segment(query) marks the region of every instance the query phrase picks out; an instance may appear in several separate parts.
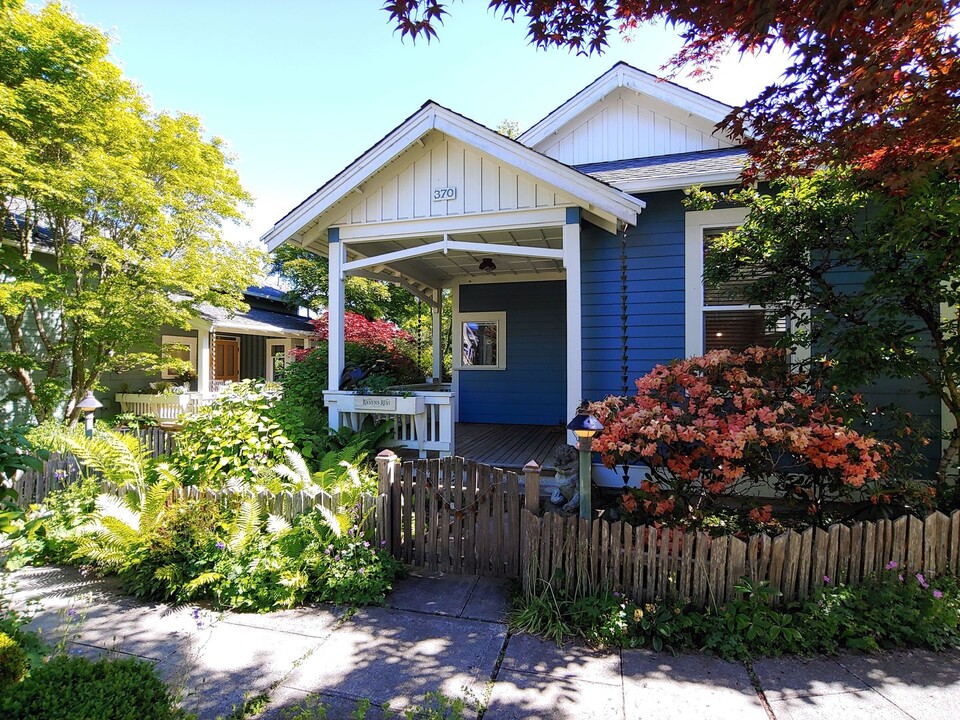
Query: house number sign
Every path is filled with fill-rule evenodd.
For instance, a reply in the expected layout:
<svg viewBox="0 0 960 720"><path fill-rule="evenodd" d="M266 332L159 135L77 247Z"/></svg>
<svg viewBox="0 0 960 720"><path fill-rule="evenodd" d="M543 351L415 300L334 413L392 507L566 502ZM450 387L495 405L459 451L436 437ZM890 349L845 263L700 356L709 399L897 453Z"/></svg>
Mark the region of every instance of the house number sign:
<svg viewBox="0 0 960 720"><path fill-rule="evenodd" d="M433 201L444 201L456 199L456 187L447 187L445 188L435 188L433 191Z"/></svg>

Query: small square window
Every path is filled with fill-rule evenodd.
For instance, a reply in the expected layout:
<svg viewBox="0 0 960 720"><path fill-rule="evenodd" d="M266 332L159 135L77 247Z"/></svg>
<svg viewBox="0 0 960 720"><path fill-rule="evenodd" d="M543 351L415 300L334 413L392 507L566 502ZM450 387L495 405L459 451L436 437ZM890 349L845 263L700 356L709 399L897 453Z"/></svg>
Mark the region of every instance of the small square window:
<svg viewBox="0 0 960 720"><path fill-rule="evenodd" d="M461 348L456 358L456 369L464 370L505 369L505 345L506 341L505 320L505 313L499 313L474 313L460 314L458 319L460 328Z"/></svg>
<svg viewBox="0 0 960 720"><path fill-rule="evenodd" d="M191 363L193 372L197 372L197 338L189 336L179 336L163 335L161 339L161 351L163 359L173 359ZM184 376L185 372L182 368L169 367L161 369L161 379L168 380L178 379Z"/></svg>

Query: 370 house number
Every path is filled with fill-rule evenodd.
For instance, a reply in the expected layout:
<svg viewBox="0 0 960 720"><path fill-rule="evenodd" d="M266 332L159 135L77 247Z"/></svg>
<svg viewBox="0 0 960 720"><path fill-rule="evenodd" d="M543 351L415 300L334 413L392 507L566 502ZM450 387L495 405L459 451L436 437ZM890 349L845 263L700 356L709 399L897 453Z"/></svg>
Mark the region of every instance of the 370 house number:
<svg viewBox="0 0 960 720"><path fill-rule="evenodd" d="M452 200L456 198L456 187L447 187L445 188L434 188L432 197L433 201L441 201Z"/></svg>

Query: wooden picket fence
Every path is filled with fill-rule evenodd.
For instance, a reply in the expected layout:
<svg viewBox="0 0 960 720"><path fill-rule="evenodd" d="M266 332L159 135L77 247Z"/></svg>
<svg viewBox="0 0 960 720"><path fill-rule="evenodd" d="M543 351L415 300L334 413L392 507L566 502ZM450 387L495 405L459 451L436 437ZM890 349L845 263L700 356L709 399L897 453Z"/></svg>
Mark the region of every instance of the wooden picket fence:
<svg viewBox="0 0 960 720"><path fill-rule="evenodd" d="M720 603L735 597L735 586L743 577L766 582L781 593L780 603L809 597L814 588L830 582L858 586L867 575L883 570L892 560L900 573L924 573L929 579L947 573L960 573L960 510L949 516L934 512L923 520L910 516L889 520L832 525L826 529L811 528L799 533L790 530L775 537L754 534L745 541L733 536L712 537L707 533L646 526L634 527L622 522L587 521L548 513L541 518L525 514L522 585L529 593L537 590L546 581L560 585L570 592L620 591L639 602L684 598L697 605Z"/></svg>
<svg viewBox="0 0 960 720"><path fill-rule="evenodd" d="M29 470L19 472L10 480L10 485L18 494L17 504L24 509L31 504L42 502L49 493L59 489L76 480L80 473L80 468L75 458L69 453L65 454L52 453L39 471ZM130 432L137 435L143 445L149 450L152 457L169 454L175 449L176 433L159 427L150 427Z"/></svg>
<svg viewBox="0 0 960 720"><path fill-rule="evenodd" d="M947 573L960 574L960 510L948 516L935 512L922 521L914 516L786 532L778 536L756 535L744 540L738 538L600 520L590 521L551 512L540 515L540 470L533 462L524 469L523 484L516 474L458 458L398 463L392 451L378 455L380 496L376 500L377 527L381 541L402 562L434 571L519 578L525 593L539 592L547 582L572 593L591 594L617 590L639 602L682 598L700 606L731 600L742 577L768 582L781 593L778 603L809 597L815 587L830 582L855 586L893 561L901 573L923 572L929 579Z"/></svg>
<svg viewBox="0 0 960 720"><path fill-rule="evenodd" d="M323 506L335 514L352 512L353 508L346 506L344 498L340 492L329 493L321 490L315 493L300 492L287 492L273 493L265 490L256 492L250 490L225 488L220 490L202 489L195 486L176 487L170 494L169 502L186 499L209 499L225 507L232 505L237 498L256 497L265 512L291 520L298 515L310 511L319 506ZM376 497L365 494L360 499L361 532L374 534L376 528ZM122 497L133 489L129 486L119 485L108 482L101 482L101 489L103 493Z"/></svg>

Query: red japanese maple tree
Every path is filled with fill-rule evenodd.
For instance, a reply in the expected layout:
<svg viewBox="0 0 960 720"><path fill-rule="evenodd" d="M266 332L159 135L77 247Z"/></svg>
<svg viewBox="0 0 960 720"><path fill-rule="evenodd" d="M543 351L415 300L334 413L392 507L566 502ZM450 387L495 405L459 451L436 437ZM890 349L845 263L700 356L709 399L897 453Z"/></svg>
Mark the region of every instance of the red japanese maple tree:
<svg viewBox="0 0 960 720"><path fill-rule="evenodd" d="M380 319L376 320L370 320L359 314L346 311L344 315L344 341L373 346L382 346L389 350L393 350L398 342L413 342L414 338L411 334L401 329L392 322ZM329 315L325 313L319 317L311 321L317 332L318 339L327 340L329 336Z"/></svg>
<svg viewBox="0 0 960 720"><path fill-rule="evenodd" d="M754 162L747 176L761 173L768 178L808 171L826 163L849 166L860 172L862 177L897 193L934 170L956 180L960 167L960 72L957 17L960 0L706 0L688 2L653 0L493 0L488 5L507 19L526 17L531 42L540 47L559 46L584 54L602 53L611 32L627 32L645 22L664 20L677 28L685 44L667 67L675 71L692 66L691 75L704 74L725 51L762 52L781 42L791 53L792 63L781 80L730 113L720 126L749 147ZM435 27L447 12L448 0L389 0L383 4L403 37L435 37Z"/></svg>

